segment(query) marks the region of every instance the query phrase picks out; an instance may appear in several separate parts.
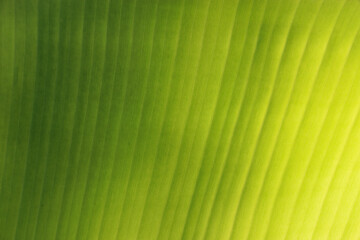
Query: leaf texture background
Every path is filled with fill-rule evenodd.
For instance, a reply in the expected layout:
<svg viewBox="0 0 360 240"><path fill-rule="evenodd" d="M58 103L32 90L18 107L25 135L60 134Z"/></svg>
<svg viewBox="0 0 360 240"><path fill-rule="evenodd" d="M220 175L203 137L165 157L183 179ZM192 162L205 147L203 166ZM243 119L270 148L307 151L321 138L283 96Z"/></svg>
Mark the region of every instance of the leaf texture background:
<svg viewBox="0 0 360 240"><path fill-rule="evenodd" d="M22 0L1 0L0 5L0 240L46 240L185 239L256 239L360 239L360 31L360 2L356 0Z"/></svg>

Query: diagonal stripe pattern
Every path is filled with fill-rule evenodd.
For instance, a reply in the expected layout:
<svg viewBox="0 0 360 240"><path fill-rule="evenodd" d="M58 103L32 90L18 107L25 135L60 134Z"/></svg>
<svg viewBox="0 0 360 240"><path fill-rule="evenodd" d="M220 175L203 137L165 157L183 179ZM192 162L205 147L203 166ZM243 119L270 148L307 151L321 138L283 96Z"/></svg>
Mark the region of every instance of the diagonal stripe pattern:
<svg viewBox="0 0 360 240"><path fill-rule="evenodd" d="M41 0L2 0L0 4L0 240L158 240L287 239L338 239L351 240L360 238L360 2L355 0Z"/></svg>

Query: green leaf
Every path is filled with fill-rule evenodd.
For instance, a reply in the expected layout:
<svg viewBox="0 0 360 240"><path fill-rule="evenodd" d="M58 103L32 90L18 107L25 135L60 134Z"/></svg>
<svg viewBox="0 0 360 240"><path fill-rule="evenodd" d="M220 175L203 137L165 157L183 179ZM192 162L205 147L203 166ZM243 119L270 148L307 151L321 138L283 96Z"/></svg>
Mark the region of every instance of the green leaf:
<svg viewBox="0 0 360 240"><path fill-rule="evenodd" d="M251 239L360 239L360 2L356 0L33 0L2 0L0 4L0 240L39 240L192 239L196 240Z"/></svg>

